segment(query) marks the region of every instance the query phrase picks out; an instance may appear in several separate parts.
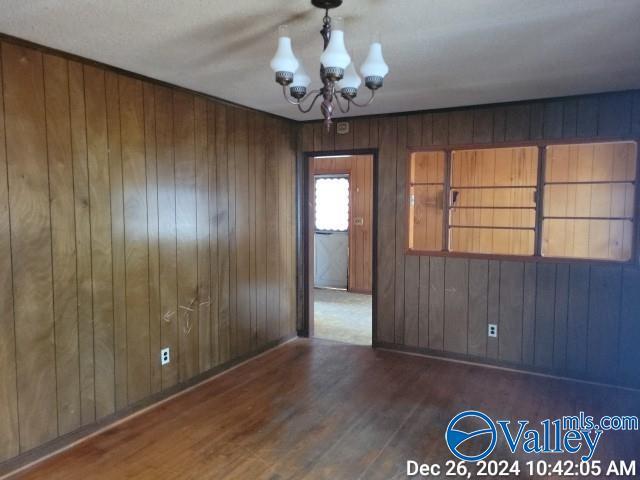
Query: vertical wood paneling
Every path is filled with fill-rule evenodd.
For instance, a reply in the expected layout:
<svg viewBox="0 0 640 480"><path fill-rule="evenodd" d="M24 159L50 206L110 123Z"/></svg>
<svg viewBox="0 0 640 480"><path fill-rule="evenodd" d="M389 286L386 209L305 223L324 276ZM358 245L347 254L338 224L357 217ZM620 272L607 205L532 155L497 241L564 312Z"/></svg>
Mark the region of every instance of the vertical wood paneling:
<svg viewBox="0 0 640 480"><path fill-rule="evenodd" d="M394 335L394 342L401 345L404 340L405 316L405 303L404 299L405 277L405 253L407 241L406 236L406 196L405 192L406 186L406 163L408 155L405 147L407 143L407 118L403 116L397 118L397 134L395 142L396 149L395 154L395 163L396 167L395 178L395 248L395 291L394 314L395 318Z"/></svg>
<svg viewBox="0 0 640 480"><path fill-rule="evenodd" d="M115 356L114 362L115 374L115 395L116 409L121 409L127 405L127 375L126 296L125 242L123 188L120 112L119 83L117 75L111 72L106 72L105 76L106 88L108 141L111 202L112 262L113 282L114 324L114 334Z"/></svg>
<svg viewBox="0 0 640 480"><path fill-rule="evenodd" d="M295 332L294 167L297 131L291 122L238 108L228 107L183 90L159 85L57 55L3 42L0 51L0 437L0 462L99 420L104 421L161 391L190 380L198 374ZM171 348L171 363L160 366L160 347ZM229 320L237 327L233 352L230 348ZM333 135L319 134L319 139L333 147ZM366 120L368 141L378 141Z"/></svg>
<svg viewBox="0 0 640 480"><path fill-rule="evenodd" d="M6 148L4 99L3 84L0 80L0 106L0 436L3 440L0 444L0 462L19 454L19 439L16 370L15 332L11 249L9 199ZM2 50L4 46L0 43L0 78L1 80L4 65Z"/></svg>
<svg viewBox="0 0 640 480"><path fill-rule="evenodd" d="M464 110L457 112L451 112L449 115L449 144L470 144L473 140L473 130L474 114L472 110Z"/></svg>
<svg viewBox="0 0 640 480"><path fill-rule="evenodd" d="M469 288L469 261L466 259L450 258L445 261L445 284L444 307L444 349L449 352L466 354L468 349L468 310Z"/></svg>
<svg viewBox="0 0 640 480"><path fill-rule="evenodd" d="M151 392L155 393L161 390L162 377L159 359L161 344L161 327L160 270L159 243L159 224L158 187L156 134L155 91L153 85L147 83L143 85L146 173L146 187L148 211L147 220L149 259L149 328L150 376Z"/></svg>
<svg viewBox="0 0 640 480"><path fill-rule="evenodd" d="M631 131L631 122L633 99L632 94L628 92L622 93L614 93L603 95L599 98L598 131L598 135L610 137L628 135Z"/></svg>
<svg viewBox="0 0 640 480"><path fill-rule="evenodd" d="M53 297L55 332L57 400L58 412L58 432L62 434L70 432L80 425L80 389L79 372L77 290L74 203L73 169L71 150L71 136L68 70L66 60L50 55L44 55L44 69L47 140L47 151L49 171L53 276Z"/></svg>
<svg viewBox="0 0 640 480"><path fill-rule="evenodd" d="M506 112L506 122L505 141L520 141L528 139L530 134L530 109L529 105L517 105L513 106L507 107Z"/></svg>
<svg viewBox="0 0 640 480"><path fill-rule="evenodd" d="M554 336L553 367L554 371L560 372L564 372L566 368L567 356L567 341L568 319L569 282L570 268L568 264L557 265L556 282L555 308L554 315Z"/></svg>
<svg viewBox="0 0 640 480"><path fill-rule="evenodd" d="M198 302L197 279L197 240L196 187L195 127L194 97L181 92L173 92L174 112L174 130L176 206L177 259L178 311L179 365L179 380L183 381L198 373L199 358L198 351L198 321L197 308Z"/></svg>
<svg viewBox="0 0 640 480"><path fill-rule="evenodd" d="M490 260L488 268L488 277L487 296L488 300L487 309L487 320L488 324L496 324L498 327L498 336L500 336L501 329L500 326L500 262L496 260ZM487 337L487 357L493 359L498 359L499 355L499 343L497 338L491 337Z"/></svg>
<svg viewBox="0 0 640 480"><path fill-rule="evenodd" d="M163 87L155 87L156 141L158 189L159 262L160 280L161 348L169 348L172 353L173 361L162 367L161 373L162 379L162 388L167 388L174 385L178 382L178 330L177 269L177 250L175 173L173 130L173 95L171 90Z"/></svg>
<svg viewBox="0 0 640 480"><path fill-rule="evenodd" d="M279 185L277 152L278 148L275 137L277 133L277 125L275 119L266 119L266 140L266 167L265 179L266 185L265 189L266 203L271 209L266 221L267 251L268 252L266 269L267 281L267 321L266 332L268 341L274 340L279 334L279 308L280 294L278 284L280 275L278 257L279 233L278 229L279 215L278 189Z"/></svg>
<svg viewBox="0 0 640 480"><path fill-rule="evenodd" d="M255 129L255 188L256 250L255 256L256 260L256 324L257 344L262 345L266 343L267 337L266 325L267 313L267 259L268 255L266 227L269 208L266 202L266 183L265 118L257 115Z"/></svg>
<svg viewBox="0 0 640 480"><path fill-rule="evenodd" d="M51 235L47 157L47 147L42 55L38 52L3 42L2 53L4 92L6 151L8 169L9 197L14 303L20 450L27 450L55 437L58 433L52 283Z"/></svg>
<svg viewBox="0 0 640 480"><path fill-rule="evenodd" d="M418 312L419 316L419 323L418 327L419 331L419 342L418 346L422 348L429 348L429 308L430 286L430 258L425 256L419 258L419 280L418 284L419 296L419 308Z"/></svg>
<svg viewBox="0 0 640 480"><path fill-rule="evenodd" d="M69 61L69 83L71 130L75 203L76 248L77 252L76 260L78 287L78 316L81 400L81 415L83 424L89 424L95 420L95 376L94 333L92 295L92 265L89 186L88 167L84 78L83 66L78 62Z"/></svg>
<svg viewBox="0 0 640 480"><path fill-rule="evenodd" d="M216 141L217 203L218 210L217 221L218 243L218 271L217 280L218 302L218 345L219 353L218 357L220 362L226 362L230 357L230 299L229 292L230 284L229 241L229 201L227 142L227 107L222 105L216 105Z"/></svg>
<svg viewBox="0 0 640 480"><path fill-rule="evenodd" d="M124 214L125 234L126 309L127 321L126 329L127 345L127 397L130 404L137 402L150 394L151 390L150 382L149 309L149 256L147 222L146 162L145 153L143 90L141 82L121 75L119 79L121 134Z"/></svg>
<svg viewBox="0 0 640 480"><path fill-rule="evenodd" d="M537 269L535 263L525 263L524 267L523 294L523 317L522 321L523 327L522 350L522 362L526 365L530 366L534 365L535 358L535 334L536 324L535 320L536 310L536 279Z"/></svg>
<svg viewBox="0 0 640 480"><path fill-rule="evenodd" d="M115 411L114 329L111 211L109 157L105 76L103 71L94 67L84 66L85 86L89 188L91 239L92 283L94 330L95 382L96 418L103 418Z"/></svg>
<svg viewBox="0 0 640 480"><path fill-rule="evenodd" d="M479 357L484 357L487 352L487 338L488 278L488 261L484 260L469 260L469 302L468 313L469 317L468 324L469 328L468 335L468 354Z"/></svg>
<svg viewBox="0 0 640 480"><path fill-rule="evenodd" d="M430 285L429 290L429 348L435 350L443 350L444 346L444 320L445 278L445 259L441 257L431 257L429 264L430 267L429 278Z"/></svg>
<svg viewBox="0 0 640 480"><path fill-rule="evenodd" d="M617 359L618 345L618 333L620 325L621 304L622 268L618 266L608 266L594 266L591 270L589 301L587 360L587 369L590 377L599 381L612 381L617 377L618 363Z"/></svg>
<svg viewBox="0 0 640 480"><path fill-rule="evenodd" d="M473 143L491 143L493 136L493 112L489 109L478 109L474 111L473 126Z"/></svg>
<svg viewBox="0 0 640 480"><path fill-rule="evenodd" d="M395 238L396 164L395 149L397 134L397 118L391 117L380 122L380 141L378 167L378 203L377 208L379 217L378 228L377 264L378 271L377 280L377 312L378 316L377 329L377 340L392 343L394 339L395 299L395 255L390 255L389 252L395 252Z"/></svg>
<svg viewBox="0 0 640 480"><path fill-rule="evenodd" d="M640 295L638 295L638 285L640 285L640 271L633 268L625 268L623 272L622 299L622 306L620 318L620 339L618 355L619 373L618 380L625 385L636 388L640 388L640 379L637 372L637 366L640 362L640 350L638 346L640 343L640 323L638 320L640 317Z"/></svg>
<svg viewBox="0 0 640 480"><path fill-rule="evenodd" d="M553 340L554 328L555 283L556 279L556 265L552 264L542 264L537 265L536 309L535 353L535 366L542 368L549 369L553 367L553 352L554 344Z"/></svg>
<svg viewBox="0 0 640 480"><path fill-rule="evenodd" d="M582 376L586 373L587 353L588 315L589 309L589 282L590 270L588 265L581 265L577 264L570 267L569 280L568 305L567 332L567 362L566 364L568 373L573 376Z"/></svg>
<svg viewBox="0 0 640 480"><path fill-rule="evenodd" d="M517 262L511 262L503 261L500 266L500 282L499 329L498 335L499 349L499 358L505 362L518 364L522 362L523 314L523 294L524 264Z"/></svg>
<svg viewBox="0 0 640 480"><path fill-rule="evenodd" d="M210 307L211 301L210 280L211 276L210 241L210 229L209 225L210 217L209 209L210 201L209 196L210 176L207 143L208 139L207 122L207 103L203 98L195 97L195 139L196 183L197 247L197 278L198 290L197 294L198 338L198 349L199 357L198 372L204 372L211 368L211 320Z"/></svg>
<svg viewBox="0 0 640 480"><path fill-rule="evenodd" d="M248 136L248 118L247 111L243 109L234 109L235 128L234 132L235 138L235 244L236 252L250 252L250 233L249 222L250 218L249 205L249 197ZM251 338L250 305L250 254L236 254L237 287L236 292L237 311L236 332L236 354L243 354L249 351ZM284 245L281 241L279 245L281 257ZM279 225L279 232L283 228L284 217ZM278 193L283 194L281 188ZM284 163L284 159L280 160Z"/></svg>
<svg viewBox="0 0 640 480"><path fill-rule="evenodd" d="M596 136L597 132L598 114L598 102L597 98L591 97L586 97L578 100L577 105L576 136L579 137L590 138Z"/></svg>

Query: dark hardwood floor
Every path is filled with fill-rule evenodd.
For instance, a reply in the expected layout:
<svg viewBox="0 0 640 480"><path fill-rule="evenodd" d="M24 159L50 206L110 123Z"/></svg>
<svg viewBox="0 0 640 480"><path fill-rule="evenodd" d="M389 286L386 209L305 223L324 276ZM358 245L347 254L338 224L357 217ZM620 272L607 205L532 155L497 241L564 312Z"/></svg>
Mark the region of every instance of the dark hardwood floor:
<svg viewBox="0 0 640 480"><path fill-rule="evenodd" d="M75 479L341 479L379 479L406 478L406 460L442 464L451 457L443 438L449 420L460 411L474 407L495 418L539 420L586 412L592 415L640 414L640 393L534 376L318 340L297 339L286 344L152 410L119 425L23 473L16 478ZM640 450L639 432L609 432L604 434L595 457L599 459L636 459ZM525 461L533 458L510 454L502 440L490 458ZM556 459L550 456L534 458Z"/></svg>

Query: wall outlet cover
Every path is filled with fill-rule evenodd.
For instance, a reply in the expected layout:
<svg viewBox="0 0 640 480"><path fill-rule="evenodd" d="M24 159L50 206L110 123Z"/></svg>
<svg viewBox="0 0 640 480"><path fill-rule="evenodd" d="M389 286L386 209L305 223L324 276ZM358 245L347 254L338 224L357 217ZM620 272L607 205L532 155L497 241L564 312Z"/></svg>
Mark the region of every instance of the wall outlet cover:
<svg viewBox="0 0 640 480"><path fill-rule="evenodd" d="M497 324L489 324L488 327L488 336L490 337L494 337L494 338L498 336L498 328Z"/></svg>
<svg viewBox="0 0 640 480"><path fill-rule="evenodd" d="M161 351L161 356L160 354L161 360L161 365L165 365L169 363L170 363L170 348L163 348Z"/></svg>

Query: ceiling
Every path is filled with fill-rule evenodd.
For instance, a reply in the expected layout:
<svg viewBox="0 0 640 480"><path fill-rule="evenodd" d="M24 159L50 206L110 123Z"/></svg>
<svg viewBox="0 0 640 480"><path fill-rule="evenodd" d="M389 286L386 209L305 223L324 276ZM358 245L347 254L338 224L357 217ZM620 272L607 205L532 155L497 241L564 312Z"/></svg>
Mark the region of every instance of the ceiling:
<svg viewBox="0 0 640 480"><path fill-rule="evenodd" d="M375 103L355 114L386 113L628 89L640 87L640 0L344 0L344 5L334 12L344 17L347 48L358 65L367 53L367 45L375 34L382 40L385 58L391 70ZM319 118L319 108L313 109L313 116L298 114L296 108L286 103L268 65L275 48L278 24L289 24L295 52L314 78L321 47L320 29L323 12L312 7L309 0L0 0L0 32L8 34L255 108L296 119Z"/></svg>

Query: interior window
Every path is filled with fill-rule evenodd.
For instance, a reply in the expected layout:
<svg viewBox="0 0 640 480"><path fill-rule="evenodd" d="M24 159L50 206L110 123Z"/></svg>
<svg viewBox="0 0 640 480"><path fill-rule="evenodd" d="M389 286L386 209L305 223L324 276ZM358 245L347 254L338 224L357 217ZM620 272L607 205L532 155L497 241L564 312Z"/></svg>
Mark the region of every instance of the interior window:
<svg viewBox="0 0 640 480"><path fill-rule="evenodd" d="M411 153L409 168L409 249L418 252L442 252L586 259L591 260L628 261L633 257L636 213L637 143L632 141L609 142L490 148L458 149ZM539 163L540 153L544 153L544 166Z"/></svg>
<svg viewBox="0 0 640 480"><path fill-rule="evenodd" d="M335 232L348 230L349 222L349 181L348 176L315 176L315 227L316 231L326 231Z"/></svg>
<svg viewBox="0 0 640 480"><path fill-rule="evenodd" d="M634 206L637 152L635 142L610 142L551 146L546 147L546 162L544 192L544 210L542 228L542 256L628 261L632 256Z"/></svg>

